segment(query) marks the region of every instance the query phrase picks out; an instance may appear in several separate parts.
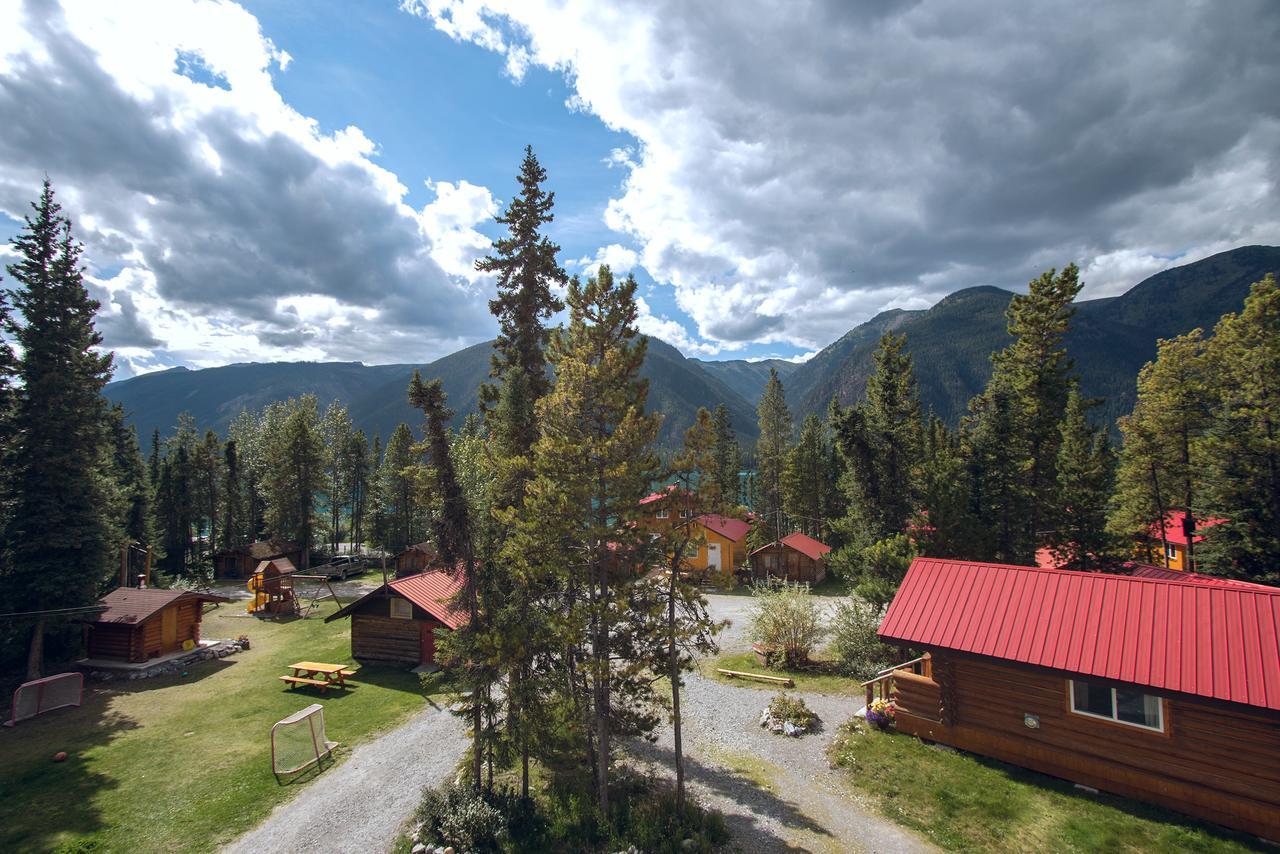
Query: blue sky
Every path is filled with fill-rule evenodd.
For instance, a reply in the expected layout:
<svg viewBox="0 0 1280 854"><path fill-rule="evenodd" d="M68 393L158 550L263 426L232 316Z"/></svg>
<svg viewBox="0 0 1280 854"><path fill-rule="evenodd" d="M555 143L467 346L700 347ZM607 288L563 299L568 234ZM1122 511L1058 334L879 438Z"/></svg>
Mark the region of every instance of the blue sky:
<svg viewBox="0 0 1280 854"><path fill-rule="evenodd" d="M810 0L796 4L614 0L365 0L361 2L0 0L0 91L0 232L9 231L48 173L86 245L90 287L103 306L99 323L124 375L173 366L273 360L428 361L493 335L486 304L493 284L471 268L491 237L526 143L534 145L558 198L553 237L570 272L589 272L601 258L642 280L641 328L701 358L806 357L886 308L925 308L963 286L992 285L1015 289L1048 267L1080 264L1088 298L1119 293L1161 269L1247 243L1275 243L1280 226L1280 107L1277 103L1279 19L1264 0L1171 9L1157 0L1127 4L1033 0L1023 4L922 2L892 5Z"/></svg>

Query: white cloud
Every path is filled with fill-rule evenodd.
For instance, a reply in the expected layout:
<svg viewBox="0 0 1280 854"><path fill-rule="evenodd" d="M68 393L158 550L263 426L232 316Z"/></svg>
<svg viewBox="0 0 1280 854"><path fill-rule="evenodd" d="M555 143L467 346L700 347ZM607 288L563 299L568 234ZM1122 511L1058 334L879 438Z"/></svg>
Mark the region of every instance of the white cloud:
<svg viewBox="0 0 1280 854"><path fill-rule="evenodd" d="M663 315L654 315L650 307L644 297L636 296L638 312L636 327L640 333L659 339L675 347L687 356L712 356L718 354L727 348L717 343L701 341L689 334L682 324Z"/></svg>
<svg viewBox="0 0 1280 854"><path fill-rule="evenodd" d="M262 33L256 18L234 3L205 0L155 0L116 4L84 0L8 2L0 8L0 127L0 213L20 217L47 173L86 247L92 287L104 305L101 322L107 345L118 349L125 371L267 359L361 359L369 362L427 360L489 336L493 325L470 264L489 244L473 227L496 210L489 190L464 181L435 183L436 200L417 211L405 203L406 188L397 175L377 164L378 145L355 125L330 134L284 101L271 76L291 66L292 58Z"/></svg>
<svg viewBox="0 0 1280 854"><path fill-rule="evenodd" d="M570 260L565 265L571 269L576 269L584 276L594 276L598 271L601 265L608 265L615 275L624 276L633 271L638 266L639 256L634 250L618 244L610 244L598 249L594 257L590 256L584 256L575 260Z"/></svg>
<svg viewBox="0 0 1280 854"><path fill-rule="evenodd" d="M1274 241L1279 229L1280 57L1274 49L1277 21L1267 0L1222 4L1115 3L1042 0L1018 4L978 3L733 2L693 4L658 0L405 0L403 6L454 38L563 73L574 91L567 104L635 137L636 145L610 154L609 162L626 170L625 184L607 208L606 223L639 246L639 262L659 282L670 283L704 341L821 345L887 306L918 307L969 284L1019 286L1045 268L1074 260L1101 279L1086 292L1097 295L1132 285L1160 258L1195 258L1221 246Z"/></svg>

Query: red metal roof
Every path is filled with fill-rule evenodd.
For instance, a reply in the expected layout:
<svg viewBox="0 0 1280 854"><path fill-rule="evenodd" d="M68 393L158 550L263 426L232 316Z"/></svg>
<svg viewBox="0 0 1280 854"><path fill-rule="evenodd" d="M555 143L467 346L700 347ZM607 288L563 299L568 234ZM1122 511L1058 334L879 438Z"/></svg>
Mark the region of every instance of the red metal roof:
<svg viewBox="0 0 1280 854"><path fill-rule="evenodd" d="M1256 589L1264 591L1280 592L1280 588L1239 580L1208 575L1139 563L1126 564L1130 569L1130 575L1137 577L1156 578L1165 580L1184 581L1211 586L1215 586L1250 589Z"/></svg>
<svg viewBox="0 0 1280 854"><path fill-rule="evenodd" d="M704 514L695 519L706 528L736 543L748 534L751 528L749 523L735 518L714 514Z"/></svg>
<svg viewBox="0 0 1280 854"><path fill-rule="evenodd" d="M802 533L796 532L782 538L781 543L788 546L814 560L821 559L832 550L830 547Z"/></svg>
<svg viewBox="0 0 1280 854"><path fill-rule="evenodd" d="M391 588L439 620L451 629L455 629L467 622L467 612L452 606L451 600L462 589L464 574L460 567L457 571L435 570L409 576L389 582Z"/></svg>
<svg viewBox="0 0 1280 854"><path fill-rule="evenodd" d="M1161 526L1164 530L1164 540L1172 544L1186 546L1188 540L1184 527L1184 519L1190 515L1183 511L1168 511L1162 521L1162 525L1153 525L1150 532L1151 538L1157 540L1161 540ZM1219 518L1195 519L1196 529L1200 531L1227 521ZM1198 543L1205 539L1203 535L1197 533L1194 537L1194 542Z"/></svg>
<svg viewBox="0 0 1280 854"><path fill-rule="evenodd" d="M1229 588L1182 581L926 558L914 560L878 631L883 640L917 646L955 650L1153 688L1280 710L1280 590Z"/></svg>

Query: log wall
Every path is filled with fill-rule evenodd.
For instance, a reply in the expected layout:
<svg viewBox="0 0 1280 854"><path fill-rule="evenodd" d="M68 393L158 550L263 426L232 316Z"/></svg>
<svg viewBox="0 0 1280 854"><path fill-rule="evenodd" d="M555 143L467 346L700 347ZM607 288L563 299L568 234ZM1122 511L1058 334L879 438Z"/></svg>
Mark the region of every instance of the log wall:
<svg viewBox="0 0 1280 854"><path fill-rule="evenodd" d="M406 619L395 619L363 613L352 614L351 632L352 636L352 654L357 660L418 665L420 657L419 621Z"/></svg>
<svg viewBox="0 0 1280 854"><path fill-rule="evenodd" d="M1164 698L1165 731L1160 733L1069 712L1068 674L950 652L934 656L933 666L939 697L949 696L951 702L928 706L932 696L918 678L895 677L895 689L904 706L897 720L899 730L1111 792L1159 804L1224 825L1280 840L1280 713L1178 695ZM1038 728L1027 727L1026 715L1035 717Z"/></svg>

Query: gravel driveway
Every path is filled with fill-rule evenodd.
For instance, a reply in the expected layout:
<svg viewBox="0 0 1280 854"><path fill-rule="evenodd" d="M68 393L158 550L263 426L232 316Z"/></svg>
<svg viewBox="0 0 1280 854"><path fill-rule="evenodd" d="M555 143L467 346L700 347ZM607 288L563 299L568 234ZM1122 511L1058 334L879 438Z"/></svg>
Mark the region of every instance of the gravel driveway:
<svg viewBox="0 0 1280 854"><path fill-rule="evenodd" d="M325 769L294 798L278 806L262 824L223 849L223 854L283 854L290 852L384 852L390 849L404 820L417 808L423 788L444 782L452 775L468 744L463 723L444 708L430 707L399 727L370 742L359 745L343 763Z"/></svg>

